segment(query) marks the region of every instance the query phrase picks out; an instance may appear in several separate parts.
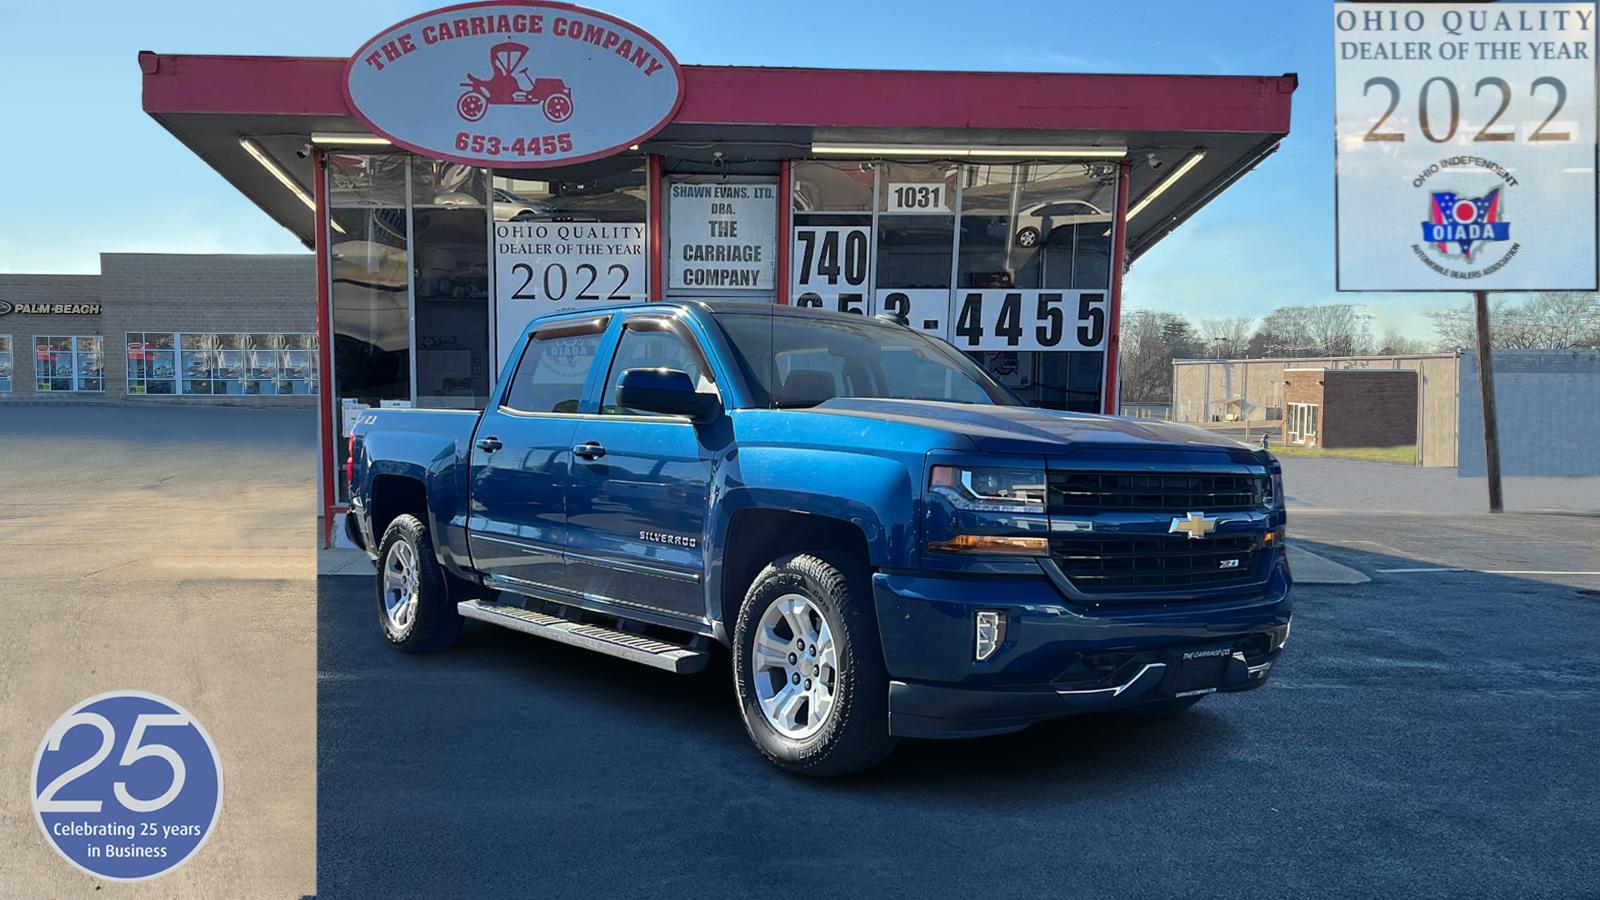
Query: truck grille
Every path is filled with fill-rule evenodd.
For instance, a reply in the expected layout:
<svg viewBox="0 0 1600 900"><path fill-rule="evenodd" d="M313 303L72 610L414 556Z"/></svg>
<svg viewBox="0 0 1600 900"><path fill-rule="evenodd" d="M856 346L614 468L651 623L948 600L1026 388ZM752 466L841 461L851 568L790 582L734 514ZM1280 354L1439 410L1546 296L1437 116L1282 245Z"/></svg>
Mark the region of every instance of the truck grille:
<svg viewBox="0 0 1600 900"><path fill-rule="evenodd" d="M1056 470L1048 473L1048 499L1052 510L1095 510L1141 512L1233 511L1260 507L1270 502L1271 482L1269 476L1249 474L1106 472Z"/></svg>
<svg viewBox="0 0 1600 900"><path fill-rule="evenodd" d="M1257 580L1256 567L1262 544L1260 535L1244 535L1192 540L1183 535L1151 535L1113 538L1059 538L1051 541L1051 553L1055 562L1077 589L1086 592L1138 591L1168 588L1212 588L1248 583ZM1237 566L1223 568L1227 560L1237 560Z"/></svg>

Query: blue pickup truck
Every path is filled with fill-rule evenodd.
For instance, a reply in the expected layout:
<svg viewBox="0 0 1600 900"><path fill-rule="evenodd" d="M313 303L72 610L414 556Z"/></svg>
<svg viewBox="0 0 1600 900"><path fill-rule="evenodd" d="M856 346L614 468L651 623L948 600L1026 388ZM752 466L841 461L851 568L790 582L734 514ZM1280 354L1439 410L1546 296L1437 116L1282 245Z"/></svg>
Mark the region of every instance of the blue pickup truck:
<svg viewBox="0 0 1600 900"><path fill-rule="evenodd" d="M348 532L375 560L377 618L387 642L406 653L444 650L469 618L676 672L702 670L718 645L728 648L739 711L756 748L780 767L821 776L859 771L884 759L898 737L951 738L1012 732L1049 717L1110 709L1155 716L1174 715L1212 693L1254 689L1265 682L1290 633L1291 590L1280 467L1271 455L1189 426L1029 408L952 346L890 321L781 306L731 302L668 302L558 314L534 321L517 345L485 411L386 409L361 416L350 438Z"/></svg>

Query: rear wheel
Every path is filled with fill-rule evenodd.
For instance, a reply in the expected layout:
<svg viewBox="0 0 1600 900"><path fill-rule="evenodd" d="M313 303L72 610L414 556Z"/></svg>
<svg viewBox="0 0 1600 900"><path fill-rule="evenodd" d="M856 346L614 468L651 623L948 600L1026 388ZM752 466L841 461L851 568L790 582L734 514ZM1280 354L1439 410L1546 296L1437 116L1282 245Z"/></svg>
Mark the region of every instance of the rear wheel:
<svg viewBox="0 0 1600 900"><path fill-rule="evenodd" d="M463 622L447 589L446 575L438 564L427 527L415 515L403 514L395 518L386 529L379 550L379 567L376 577L378 619L385 637L394 648L409 653L427 653L445 649L456 640Z"/></svg>
<svg viewBox="0 0 1600 900"><path fill-rule="evenodd" d="M860 771L879 763L895 745L887 729L888 681L864 578L850 578L840 567L812 554L792 554L776 560L757 575L740 608L735 629L733 666L742 717L753 742L768 759L785 769L812 775L838 775Z"/></svg>

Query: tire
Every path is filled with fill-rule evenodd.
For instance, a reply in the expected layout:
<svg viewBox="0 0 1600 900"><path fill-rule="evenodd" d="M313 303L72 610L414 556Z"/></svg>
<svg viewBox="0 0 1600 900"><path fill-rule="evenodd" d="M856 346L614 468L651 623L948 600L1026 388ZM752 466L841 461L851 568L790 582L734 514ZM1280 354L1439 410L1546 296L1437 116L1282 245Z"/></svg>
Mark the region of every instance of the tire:
<svg viewBox="0 0 1600 900"><path fill-rule="evenodd" d="M1031 226L1027 226L1019 230L1015 237L1015 241L1018 246L1025 248L1031 248L1037 245L1042 234L1039 229Z"/></svg>
<svg viewBox="0 0 1600 900"><path fill-rule="evenodd" d="M816 776L844 775L866 770L886 758L896 742L888 733L888 677L864 577L850 578L842 567L814 554L790 554L773 561L757 575L739 608L733 643L733 671L741 715L751 740L768 760L789 771ZM832 654L789 645L800 638L792 624L803 616L807 633L817 640L809 648L831 641ZM774 653L778 645L795 651L792 671L783 667L790 655ZM807 694L795 704L774 698L775 693ZM792 678L803 669L810 657L813 677L796 682ZM792 709L790 734L781 729L785 707ZM772 719L762 705L764 696L777 715ZM802 606L803 613L784 615ZM761 649L756 646L758 636L764 637ZM814 701L821 712L813 718ZM797 721L802 710L806 721Z"/></svg>
<svg viewBox="0 0 1600 900"><path fill-rule="evenodd" d="M1122 711L1124 715L1136 718L1153 719L1161 719L1174 717L1186 711L1203 699L1205 695L1198 696L1166 699L1133 707Z"/></svg>
<svg viewBox="0 0 1600 900"><path fill-rule="evenodd" d="M448 590L446 574L439 566L427 527L415 515L401 514L389 524L380 543L375 588L377 612L381 631L391 646L406 653L429 653L444 650L454 642L460 631L463 621ZM409 590L412 600L409 611L403 613L397 608L405 604L395 593L400 590Z"/></svg>

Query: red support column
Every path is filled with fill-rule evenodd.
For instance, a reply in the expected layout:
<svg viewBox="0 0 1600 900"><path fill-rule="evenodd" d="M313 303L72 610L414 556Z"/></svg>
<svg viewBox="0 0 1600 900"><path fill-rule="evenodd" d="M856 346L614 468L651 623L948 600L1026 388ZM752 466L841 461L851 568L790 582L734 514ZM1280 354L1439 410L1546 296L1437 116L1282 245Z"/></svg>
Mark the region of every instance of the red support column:
<svg viewBox="0 0 1600 900"><path fill-rule="evenodd" d="M649 301L661 301L665 295L665 256L667 251L664 242L663 216L664 210L663 170L662 157L652 154L647 157L648 222L647 227L649 283Z"/></svg>
<svg viewBox="0 0 1600 900"><path fill-rule="evenodd" d="M1132 163L1125 159L1118 164L1115 207L1114 242L1112 250L1112 269L1105 350L1105 374L1102 389L1103 404L1102 411L1106 414L1117 414L1119 398L1118 373L1118 357L1120 342L1120 321L1123 274L1126 263L1126 226Z"/></svg>
<svg viewBox="0 0 1600 900"><path fill-rule="evenodd" d="M792 160L785 159L780 162L777 228L777 254L775 279L776 295L776 302L780 304L788 304L790 279L789 275L791 246L792 190Z"/></svg>
<svg viewBox="0 0 1600 900"><path fill-rule="evenodd" d="M334 515L338 512L333 459L338 435L335 426L332 363L334 344L332 333L329 261L330 257L328 218L329 210L323 151L314 148L312 155L314 186L314 245L315 255L319 383L318 387L319 425L319 470L323 504L323 524L322 545L325 549L333 544Z"/></svg>

